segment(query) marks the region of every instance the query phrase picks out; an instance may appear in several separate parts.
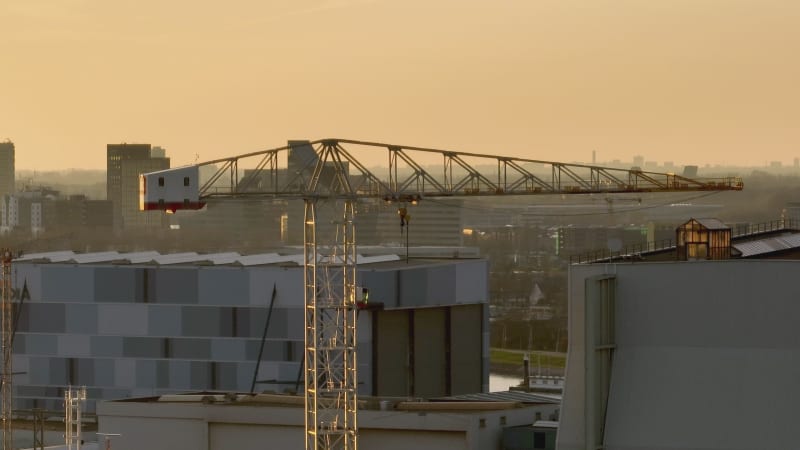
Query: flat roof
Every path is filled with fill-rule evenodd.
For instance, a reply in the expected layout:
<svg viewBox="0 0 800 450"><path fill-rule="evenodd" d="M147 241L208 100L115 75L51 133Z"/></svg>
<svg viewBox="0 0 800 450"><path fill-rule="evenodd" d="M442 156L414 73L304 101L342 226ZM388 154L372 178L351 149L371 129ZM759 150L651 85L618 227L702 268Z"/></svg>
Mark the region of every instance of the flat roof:
<svg viewBox="0 0 800 450"><path fill-rule="evenodd" d="M772 253L791 249L800 248L800 233L794 233L790 234L742 242L736 242L732 243L732 247L739 251L743 258Z"/></svg>
<svg viewBox="0 0 800 450"><path fill-rule="evenodd" d="M496 411L519 408L525 405L548 404L559 404L561 401L551 396L518 392L485 394L478 393L461 396L408 400L404 398L359 396L359 410L381 410L394 409L400 411L417 411L421 410L442 411L451 411L469 413L479 411ZM175 404L195 404L235 406L251 406L304 408L305 396L296 394L258 393L254 394L231 392L226 393L214 392L186 393L166 394L158 396L119 399L105 401L112 403ZM511 394L504 398L494 394Z"/></svg>
<svg viewBox="0 0 800 450"><path fill-rule="evenodd" d="M439 397L431 399L433 401L467 401L490 402L516 402L529 404L548 403L559 404L562 396L520 391L500 391L498 392L466 394L443 397Z"/></svg>
<svg viewBox="0 0 800 450"><path fill-rule="evenodd" d="M175 265L247 267L269 265L287 265L303 266L305 256L293 249L286 253L269 252L245 255L235 252L206 253L184 252L162 254L156 251L121 252L111 251L79 253L69 250L24 254L14 259L14 262L23 262L39 264L106 264L123 265L130 264L164 266ZM357 266L372 265L376 267L407 267L405 254L391 252L397 248L386 248L381 254L376 247L368 247L356 255ZM429 252L424 249L416 251L412 248L409 264L415 266L446 263L455 260L477 259L470 250L460 257L449 248L443 252L442 256L437 256L437 252ZM427 256L417 256L413 253L421 253ZM320 261L325 260L320 256Z"/></svg>

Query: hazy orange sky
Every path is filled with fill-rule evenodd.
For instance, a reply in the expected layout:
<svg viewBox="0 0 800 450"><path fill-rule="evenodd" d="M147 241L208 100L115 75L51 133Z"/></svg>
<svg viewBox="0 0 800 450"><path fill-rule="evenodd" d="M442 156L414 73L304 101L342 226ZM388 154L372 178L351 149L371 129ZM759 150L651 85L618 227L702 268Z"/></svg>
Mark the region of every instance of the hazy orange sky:
<svg viewBox="0 0 800 450"><path fill-rule="evenodd" d="M590 161L594 149L600 161L644 155L647 159L688 164L718 163L760 165L776 159L788 165L800 154L800 2L793 0L527 0L521 1L419 0L226 0L3 0L0 4L0 139L11 138L17 146L17 169L105 168L105 144L121 142L146 142L165 147L175 166L200 161L283 145L287 139L340 137L565 161Z"/></svg>

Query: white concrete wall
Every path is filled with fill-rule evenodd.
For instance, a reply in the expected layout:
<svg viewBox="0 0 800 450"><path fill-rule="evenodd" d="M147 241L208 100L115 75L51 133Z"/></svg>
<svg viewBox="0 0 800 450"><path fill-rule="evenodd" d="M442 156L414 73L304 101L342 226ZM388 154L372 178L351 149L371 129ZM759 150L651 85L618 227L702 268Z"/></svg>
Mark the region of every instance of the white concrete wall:
<svg viewBox="0 0 800 450"><path fill-rule="evenodd" d="M98 405L100 432L123 434L113 443L115 450L225 450L302 449L304 444L303 409L298 406L205 405L200 403L115 402L105 402ZM427 450L499 450L503 427L532 424L537 411L548 417L558 405L540 405L532 407L492 411L474 411L470 412L442 411L415 412L363 410L359 412L359 447L363 449L402 450L412 449Z"/></svg>
<svg viewBox="0 0 800 450"><path fill-rule="evenodd" d="M590 266L571 266L569 275L568 296L568 322L569 346L566 367L566 384L563 392L560 424L557 439L557 448L564 450L583 450L585 430L584 408L585 382L584 372L585 368L584 363L585 354L584 343L585 338L584 327L584 313L585 279L595 275L606 273L611 269L600 265Z"/></svg>

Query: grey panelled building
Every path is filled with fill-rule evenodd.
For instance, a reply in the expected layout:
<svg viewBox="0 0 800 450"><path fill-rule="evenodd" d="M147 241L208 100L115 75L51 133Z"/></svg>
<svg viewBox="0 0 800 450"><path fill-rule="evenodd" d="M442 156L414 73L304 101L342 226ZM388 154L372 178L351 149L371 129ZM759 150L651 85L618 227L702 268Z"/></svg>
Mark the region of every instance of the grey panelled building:
<svg viewBox="0 0 800 450"><path fill-rule="evenodd" d="M14 347L14 371L24 373L14 378L15 408L61 409L65 385L85 385L90 400L86 408L92 412L96 400L202 390L249 391L274 287L274 304L258 375L257 390L294 390L303 354L303 282L302 255L267 254L243 256L234 253L203 255L192 253L161 255L155 252L121 254L116 252L76 254L69 251L26 256L14 261L14 286L22 306ZM361 394L430 397L484 391L488 388L488 365L487 260L481 259L411 260L409 265L394 255L359 257L358 284L370 288L370 302L384 302L385 310L359 312L359 379Z"/></svg>

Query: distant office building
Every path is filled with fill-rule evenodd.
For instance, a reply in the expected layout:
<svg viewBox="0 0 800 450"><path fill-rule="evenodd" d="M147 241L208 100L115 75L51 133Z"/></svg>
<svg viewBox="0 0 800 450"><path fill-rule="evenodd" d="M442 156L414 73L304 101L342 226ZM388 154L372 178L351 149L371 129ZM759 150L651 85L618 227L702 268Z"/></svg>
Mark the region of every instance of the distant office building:
<svg viewBox="0 0 800 450"><path fill-rule="evenodd" d="M62 197L58 191L45 187L41 187L0 197L0 233L15 232L25 234L38 235L46 231L93 230L100 228L110 229L113 224L111 202L104 200L90 200L82 195L75 195L68 197Z"/></svg>
<svg viewBox="0 0 800 450"><path fill-rule="evenodd" d="M360 235L356 237L364 242L376 244L395 244L417 246L463 246L463 234L464 222L462 213L463 200L457 199L448 199L444 200L424 200L415 205L409 204L393 204L387 205L380 201L369 210L359 213L358 220L368 226L359 228ZM406 208L408 220L401 227L401 220L398 211L402 206Z"/></svg>
<svg viewBox="0 0 800 450"><path fill-rule="evenodd" d="M123 144L107 144L107 199L112 202L114 226L116 230L132 228L159 227L167 223L160 212L140 212L138 208L139 174L170 168L170 159L165 157L164 149L158 147L152 148L150 144Z"/></svg>
<svg viewBox="0 0 800 450"><path fill-rule="evenodd" d="M59 193L48 189L46 190L26 192L4 195L0 201L0 209L3 211L0 219L0 232L4 233L8 233L16 230L24 232L29 232L35 236L45 231L45 217L43 203L52 201L53 197L52 192Z"/></svg>
<svg viewBox="0 0 800 450"><path fill-rule="evenodd" d="M66 198L62 198L56 201L52 202L52 213L47 212L46 217L45 226L72 229L78 228L95 230L99 228L110 229L113 225L112 205L110 201L106 200L89 200L85 195L73 195Z"/></svg>
<svg viewBox="0 0 800 450"><path fill-rule="evenodd" d="M601 250L616 252L628 247L645 244L648 236L648 229L644 226L570 226L558 228L556 247L556 254L567 257L586 252Z"/></svg>
<svg viewBox="0 0 800 450"><path fill-rule="evenodd" d="M5 195L14 193L15 189L15 147L12 141L8 141L4 142L0 142L0 195Z"/></svg>
<svg viewBox="0 0 800 450"><path fill-rule="evenodd" d="M281 242L281 218L286 206L281 202L277 202L270 199L248 199L237 201L209 201L204 209L197 211L179 211L174 217L180 229L180 234L197 236L205 242L221 242L226 243L228 249L243 248L249 245L261 246L270 245L274 246Z"/></svg>

